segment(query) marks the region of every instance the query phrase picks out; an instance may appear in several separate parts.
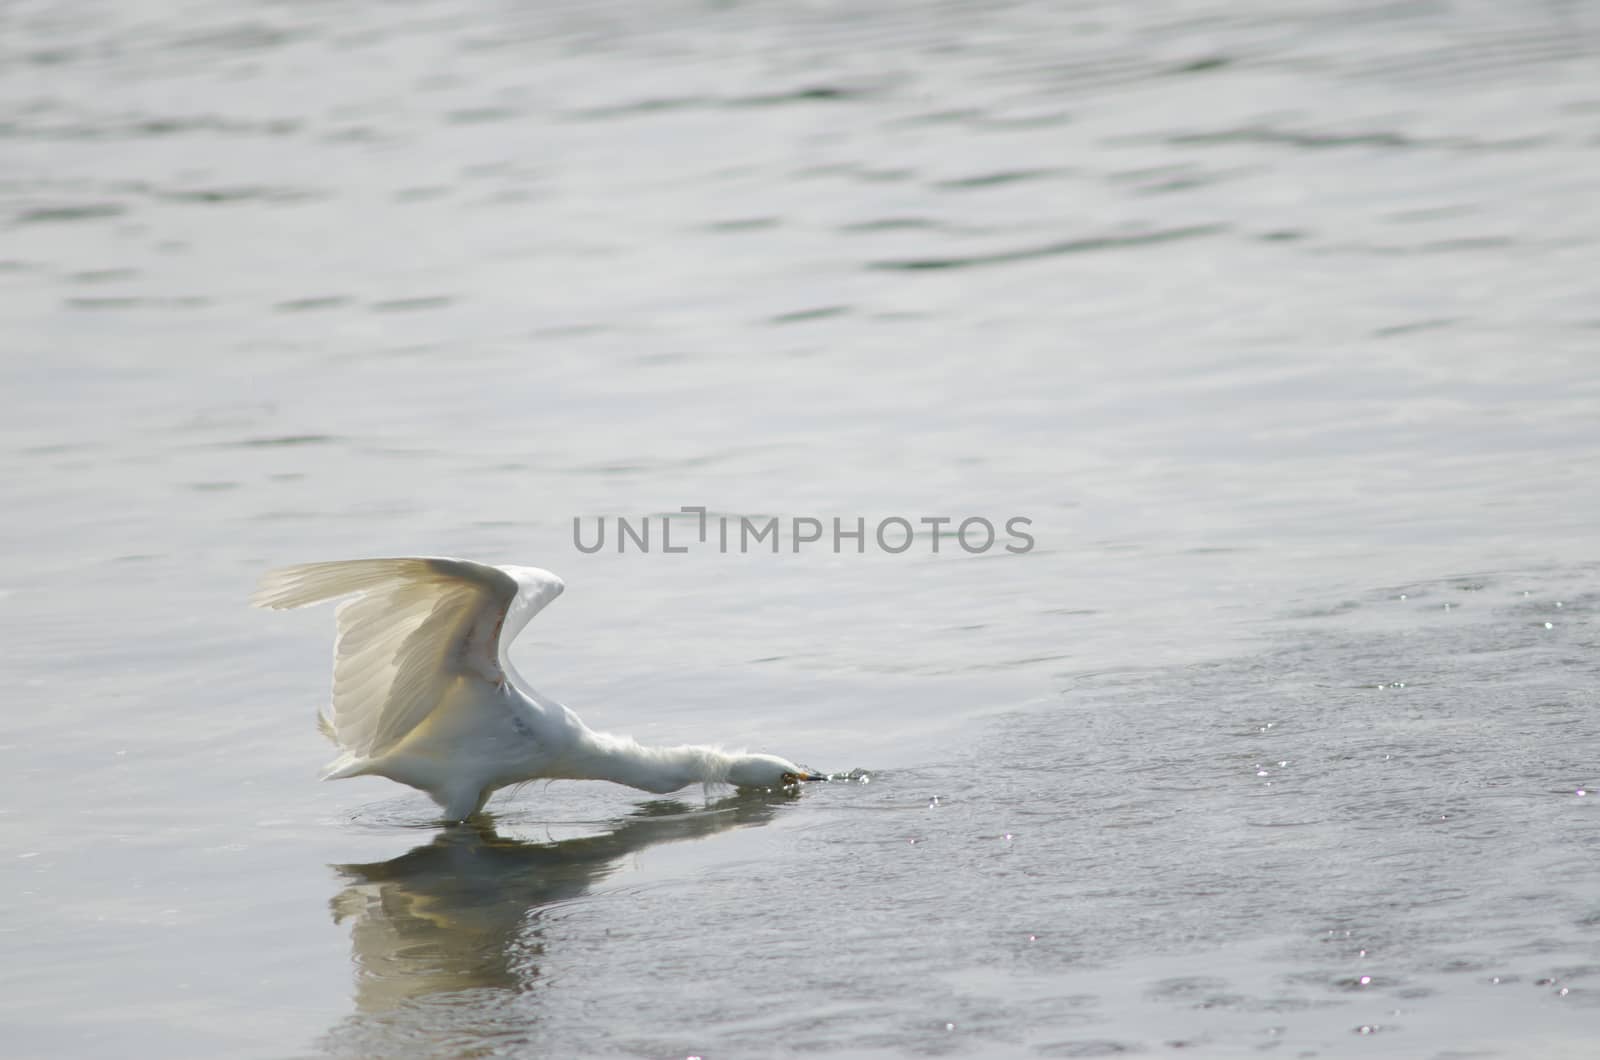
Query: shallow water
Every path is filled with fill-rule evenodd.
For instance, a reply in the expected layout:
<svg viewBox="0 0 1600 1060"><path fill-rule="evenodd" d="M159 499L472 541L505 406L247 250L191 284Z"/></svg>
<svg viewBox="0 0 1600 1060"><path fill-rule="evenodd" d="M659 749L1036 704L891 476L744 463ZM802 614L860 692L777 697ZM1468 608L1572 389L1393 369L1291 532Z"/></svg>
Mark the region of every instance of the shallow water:
<svg viewBox="0 0 1600 1060"><path fill-rule="evenodd" d="M0 631L10 706L0 733L0 892L7 900L0 1017L13 1056L1101 1056L1589 1056L1600 1029L1600 893L1594 885L1600 416L1595 11L1581 4L1026 5L466 5L10 4L0 18L0 445ZM653 741L740 744L867 777L764 798L691 790L665 800L595 784L536 785L498 797L481 829L436 830L425 798L376 780L315 784L331 615L251 613L243 603L259 570L301 560L421 551L552 567L570 590L523 635L518 665L593 724ZM1035 549L971 555L924 532L905 554L579 552L571 520L670 514L689 504L738 518L1030 517Z"/></svg>

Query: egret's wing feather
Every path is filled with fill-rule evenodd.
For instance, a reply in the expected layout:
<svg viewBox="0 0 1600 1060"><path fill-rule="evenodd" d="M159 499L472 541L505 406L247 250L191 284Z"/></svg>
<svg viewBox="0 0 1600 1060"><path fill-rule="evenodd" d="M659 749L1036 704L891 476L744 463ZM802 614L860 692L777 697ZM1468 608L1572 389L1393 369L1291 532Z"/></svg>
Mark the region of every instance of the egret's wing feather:
<svg viewBox="0 0 1600 1060"><path fill-rule="evenodd" d="M338 607L332 707L328 720L339 745L352 754L372 758L392 748L433 712L462 681L504 681L498 653L498 632L519 588L515 578L495 567L459 560L404 558L308 564L272 572L265 576L251 602L267 608L294 608L353 593L359 594Z"/></svg>
<svg viewBox="0 0 1600 1060"><path fill-rule="evenodd" d="M323 562L298 565L270 571L262 577L250 601L254 606L276 609L298 608L357 592L361 592L389 582L426 578L431 560L422 558L396 558Z"/></svg>

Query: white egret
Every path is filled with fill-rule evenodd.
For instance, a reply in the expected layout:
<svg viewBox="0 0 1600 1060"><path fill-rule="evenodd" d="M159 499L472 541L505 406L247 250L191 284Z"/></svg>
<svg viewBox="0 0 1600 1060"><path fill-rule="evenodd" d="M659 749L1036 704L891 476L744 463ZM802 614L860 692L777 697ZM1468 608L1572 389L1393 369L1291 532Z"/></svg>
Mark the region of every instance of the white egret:
<svg viewBox="0 0 1600 1060"><path fill-rule="evenodd" d="M632 739L590 730L571 710L529 688L514 669L507 650L518 633L566 587L558 576L538 568L488 565L459 559L412 557L312 563L272 571L263 577L250 602L269 609L295 608L352 595L338 608L331 708L319 715L319 727L343 752L326 769L324 780L376 774L419 789L439 803L449 821L462 821L478 812L496 789L536 779L603 779L662 794L699 782L767 789L824 778L780 756L730 752L706 746L644 747Z"/></svg>

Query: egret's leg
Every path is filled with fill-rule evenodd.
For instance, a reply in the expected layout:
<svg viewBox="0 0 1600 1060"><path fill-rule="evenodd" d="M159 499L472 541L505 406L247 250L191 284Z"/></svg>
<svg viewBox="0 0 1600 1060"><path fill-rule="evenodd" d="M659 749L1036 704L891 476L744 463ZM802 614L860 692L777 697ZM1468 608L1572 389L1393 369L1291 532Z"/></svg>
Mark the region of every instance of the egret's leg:
<svg viewBox="0 0 1600 1060"><path fill-rule="evenodd" d="M492 788L485 787L473 789L460 788L449 793L446 799L441 801L445 819L451 822L462 822L478 813L483 807L492 793Z"/></svg>

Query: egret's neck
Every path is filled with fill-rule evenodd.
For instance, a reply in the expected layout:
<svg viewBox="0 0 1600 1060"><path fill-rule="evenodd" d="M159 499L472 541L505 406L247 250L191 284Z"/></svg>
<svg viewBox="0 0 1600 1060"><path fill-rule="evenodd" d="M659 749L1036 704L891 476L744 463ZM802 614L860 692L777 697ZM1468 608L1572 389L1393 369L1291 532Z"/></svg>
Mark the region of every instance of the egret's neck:
<svg viewBox="0 0 1600 1060"><path fill-rule="evenodd" d="M714 748L694 746L646 747L629 738L587 731L566 770L570 778L607 780L658 794L673 792L690 784L726 781L732 757Z"/></svg>

